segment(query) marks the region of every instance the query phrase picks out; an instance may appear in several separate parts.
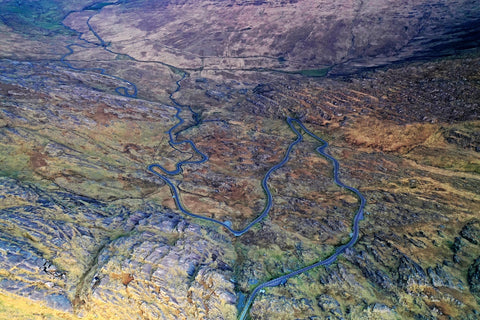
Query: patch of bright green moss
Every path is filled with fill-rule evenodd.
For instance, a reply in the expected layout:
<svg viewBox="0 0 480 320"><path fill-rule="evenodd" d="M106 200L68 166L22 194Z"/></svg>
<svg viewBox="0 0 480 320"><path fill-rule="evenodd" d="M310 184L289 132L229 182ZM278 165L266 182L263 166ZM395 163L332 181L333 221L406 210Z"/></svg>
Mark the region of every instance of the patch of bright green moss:
<svg viewBox="0 0 480 320"><path fill-rule="evenodd" d="M302 75L310 77L322 77L326 76L330 68L325 68L321 69L318 69L302 70L297 73L300 73Z"/></svg>
<svg viewBox="0 0 480 320"><path fill-rule="evenodd" d="M21 179L32 175L28 165L30 158L29 156L22 152L18 146L10 145L5 145L1 144L0 148L2 151L0 155L0 163L2 163L0 170L0 176L7 177L15 179Z"/></svg>
<svg viewBox="0 0 480 320"><path fill-rule="evenodd" d="M288 71L272 69L266 69L267 71L271 71L289 74L297 74L309 77L325 77L330 69L332 68L328 67L327 68L317 69L309 69L293 71Z"/></svg>
<svg viewBox="0 0 480 320"><path fill-rule="evenodd" d="M467 163L465 166L465 171L467 172L471 172L480 174L480 164L478 163Z"/></svg>

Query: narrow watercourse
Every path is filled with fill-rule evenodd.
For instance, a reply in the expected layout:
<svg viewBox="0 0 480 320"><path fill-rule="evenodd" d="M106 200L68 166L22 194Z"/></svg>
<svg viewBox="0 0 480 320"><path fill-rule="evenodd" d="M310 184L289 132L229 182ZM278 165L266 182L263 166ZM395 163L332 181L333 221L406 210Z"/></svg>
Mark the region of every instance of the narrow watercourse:
<svg viewBox="0 0 480 320"><path fill-rule="evenodd" d="M169 177L181 173L184 165L204 163L209 160L208 156L200 151L192 140L177 140L178 132L173 132L186 121L180 116L185 110L190 113L195 122L192 126L198 126L201 122L200 116L193 111L191 107L180 104L172 96L181 89L181 82L190 75L182 70L182 77L176 83L177 87L169 96L177 112L175 116L179 121L166 132L169 136L169 142L173 149L176 145L188 144L197 155L201 158L197 160L184 160L176 163L174 170L168 170L157 163L150 164L147 169L165 182L170 188L177 208L183 213L189 216L219 224L237 237L241 236L266 217L273 206L273 197L268 185L268 181L271 174L288 162L293 147L304 140L302 132L322 144L316 148L316 152L330 161L333 166L333 180L335 184L354 193L359 198L359 206L354 216L352 230L349 241L336 249L334 253L327 258L289 273L270 280L259 285L250 293L239 315L238 320L244 320L247 316L250 307L258 294L267 287L273 287L283 284L289 279L319 266L327 266L336 261L338 257L355 244L359 237L359 224L363 217L366 200L359 190L343 183L339 177L340 164L335 158L326 152L329 143L308 130L299 119L288 117L286 122L290 129L298 136L288 147L282 160L268 170L262 180L262 186L266 195L266 202L264 208L260 214L244 228L240 230L233 229L229 223L196 214L185 208L181 203L178 188ZM82 33L65 26L79 34L77 39L86 44L73 43L66 46L67 52L59 59L66 67L78 71L93 71L126 83L128 87L122 86L115 88L115 92L120 95L131 98L137 98L138 90L135 84L123 78L109 74L102 68L75 68L66 58L74 53L73 47L85 47L85 44L100 47L111 53L119 54L108 49L108 45L93 28L90 23L91 18L97 14L104 6L119 5L122 1L97 6L92 5L81 10L93 12L86 22L90 32L96 37L99 43L82 39ZM76 11L71 11L67 15Z"/></svg>

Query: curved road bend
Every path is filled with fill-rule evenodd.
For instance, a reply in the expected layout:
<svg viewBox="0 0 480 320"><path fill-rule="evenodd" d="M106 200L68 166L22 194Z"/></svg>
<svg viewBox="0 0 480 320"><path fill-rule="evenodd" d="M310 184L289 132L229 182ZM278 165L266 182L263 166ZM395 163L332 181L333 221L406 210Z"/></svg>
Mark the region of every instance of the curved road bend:
<svg viewBox="0 0 480 320"><path fill-rule="evenodd" d="M287 121L291 129L299 136L301 136L300 132L293 126L294 122L299 125L302 130L313 138L322 143L322 145L315 150L320 154L332 162L334 167L333 178L335 183L339 186L355 193L360 200L360 204L353 221L353 229L350 240L345 244L337 248L335 252L330 256L313 264L299 269L261 284L255 288L249 296L238 319L240 320L244 320L251 305L257 294L264 288L277 286L284 283L289 279L295 276L308 271L316 267L329 265L335 261L339 256L356 243L359 237L359 223L363 218L363 213L366 203L366 199L356 188L348 186L341 182L338 176L340 166L337 160L324 151L328 146L328 142L327 142L310 131L297 119L288 118Z"/></svg>
<svg viewBox="0 0 480 320"><path fill-rule="evenodd" d="M363 211L366 204L366 200L362 194L356 188L345 185L339 178L339 161L324 151L328 146L328 142L319 137L306 128L298 119L291 118L287 118L287 122L290 128L298 137L288 147L284 157L280 162L268 170L262 181L262 186L267 196L265 207L258 217L248 224L244 229L236 230L224 222L211 218L199 215L187 210L181 203L178 189L175 185L165 174L173 175L180 173L184 164L195 163L199 164L208 160L208 156L202 153L195 147L194 142L190 140L174 141L172 131L183 123L183 119L179 115L180 111L175 115L180 121L168 131L171 144L176 145L184 143L190 144L196 152L202 156L202 159L195 161L184 161L177 163L175 170L168 171L162 166L158 164L151 164L147 169L162 179L171 189L175 203L180 211L189 216L218 224L224 227L236 236L241 236L266 216L272 208L273 202L273 198L267 183L270 176L273 172L281 167L289 160L290 154L294 146L303 140L302 134L295 128L294 124L296 124L307 134L323 144L315 150L333 163L333 179L336 184L341 187L355 193L360 200L360 204L355 215L353 223L353 228L349 242L336 249L335 253L325 259L282 276L273 279L257 286L249 296L241 313L239 319L241 320L245 319L248 309L258 293L264 288L276 286L283 284L290 278L310 270L316 267L328 265L332 263L347 249L353 246L357 241L359 237L359 223L363 218ZM164 175L154 169L161 169L165 173ZM181 83L177 82L178 86L178 91Z"/></svg>
<svg viewBox="0 0 480 320"><path fill-rule="evenodd" d="M266 203L264 208L257 218L252 221L244 228L240 230L235 230L227 223L211 218L196 214L190 211L183 206L180 200L178 189L173 182L169 179L167 175L175 175L180 173L184 164L200 164L208 161L208 156L198 150L193 141L189 140L178 141L174 140L172 131L185 121L180 116L180 108L175 100L173 100L177 106L177 112L176 116L180 121L166 132L169 134L169 142L172 146L186 143L192 146L193 150L202 156L200 160L193 161L189 160L178 162L175 170L168 170L159 164L155 163L148 166L148 170L162 179L170 188L172 192L174 201L181 212L192 217L201 219L215 223L224 227L236 236L240 236L247 232L256 224L267 216L273 205L273 198L267 182L273 172L281 167L289 160L291 152L294 146L303 140L302 134L295 128L294 123L298 124L306 133L318 141L322 143L322 146L318 147L316 151L334 163L334 180L336 184L353 192L360 198L361 202L360 207L362 212L365 203L365 199L357 189L348 186L342 183L338 178L339 168L339 164L336 159L324 152L324 148L328 147L328 143L308 130L299 120L291 118L286 119L290 128L297 136L296 140L290 143L284 157L280 162L269 169L262 180L262 187L266 195ZM177 83L178 87L175 92L179 91L181 79ZM163 174L157 171L156 169L162 170ZM355 233L355 227L353 232Z"/></svg>
<svg viewBox="0 0 480 320"><path fill-rule="evenodd" d="M302 134L295 128L294 124L298 125L304 132L323 144L315 150L333 163L333 180L339 186L356 194L360 200L360 204L353 221L353 229L349 242L337 248L334 254L325 259L292 272L270 280L256 287L249 296L240 315L238 320L244 320L251 305L257 294L264 288L277 286L285 283L288 279L317 267L331 264L344 252L355 244L359 237L359 223L363 218L363 211L367 201L357 188L348 186L341 182L338 176L340 166L337 160L325 151L328 146L327 142L310 131L297 119L287 117L287 123L297 137L288 147L284 157L280 162L268 170L262 181L262 185L267 197L265 207L258 217L251 222L243 230L235 230L228 224L218 220L198 215L191 212L184 208L180 201L178 189L166 175L175 175L180 173L184 164L199 164L208 161L208 157L198 149L192 140L177 141L177 133L172 132L183 124L185 120L179 115L185 107L192 113L195 122L192 126L200 125L201 119L190 107L179 104L172 96L181 89L180 82L189 75L184 71L182 78L176 82L177 86L176 90L169 95L177 112L175 116L179 121L167 131L170 145L175 148L176 145L189 144L196 153L202 158L198 160L186 160L178 162L175 169L170 171L155 163L148 166L148 170L159 177L168 184L171 189L176 204L180 211L190 216L219 224L236 236L241 236L266 216L272 208L273 198L267 183L270 176L273 172L283 166L289 159L290 154L294 146L303 140ZM68 52L61 57L60 61L69 68L79 71L95 71L128 84L130 88L118 86L115 90L117 94L136 99L138 91L135 84L125 79L109 74L102 68L77 68L65 59L74 53L73 46L86 47L80 44L71 44L66 46ZM106 48L106 44L89 23L93 15L88 18L87 23L89 29L99 41L99 44L80 38L84 34L79 32L78 39L86 43L101 47L110 52L114 53ZM156 169L161 170L164 174L159 173ZM111 3L114 5L119 3Z"/></svg>

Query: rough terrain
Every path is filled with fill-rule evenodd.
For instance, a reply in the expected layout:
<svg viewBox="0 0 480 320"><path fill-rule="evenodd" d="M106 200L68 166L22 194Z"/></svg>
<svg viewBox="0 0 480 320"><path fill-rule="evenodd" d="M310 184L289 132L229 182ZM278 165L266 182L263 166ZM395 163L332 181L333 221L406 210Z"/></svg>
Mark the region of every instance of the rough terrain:
<svg viewBox="0 0 480 320"><path fill-rule="evenodd" d="M153 162L173 169L176 162L196 156L188 145L171 148L166 131L178 121L171 96L180 104L191 107L201 119L198 126L187 107L181 113L186 122L178 131L178 139L192 139L210 161L187 166L175 179L184 205L196 213L231 223L234 228L242 228L262 211L266 197L260 183L267 170L279 162L294 137L284 119L293 116L330 143L329 152L341 162L340 179L364 193L367 205L359 242L333 265L307 272L257 296L250 310L250 319L478 319L480 311L480 54L471 49L443 59L432 59L437 48L440 55L475 46L477 40L461 24L475 25L476 1L458 1L425 9L426 1L411 1L393 6L386 0L368 6L355 2L322 2L322 10L313 10L314 1L203 1L195 7L191 1L141 2L104 3L81 11L94 2L79 2L74 5L41 1L19 14L9 1L1 1L0 76L0 318L25 319L235 319L246 298L256 285L324 258L348 240L358 199L332 183L332 166L314 151L319 143L308 137L293 150L291 161L272 175L269 184L275 201L270 216L238 239L219 226L179 214L166 183L145 169ZM138 86L138 98L119 96L114 89L127 84L122 78ZM337 22L325 24L329 11L343 13L329 17ZM299 42L307 31L317 38ZM452 44L445 34L465 40ZM376 30L386 33L384 38L374 37ZM362 68L396 63L372 70ZM363 29L374 24L370 36ZM381 16L381 22L373 23L371 18ZM68 56L68 44L76 44ZM315 26L304 31L302 24ZM298 73L276 72L268 68Z"/></svg>

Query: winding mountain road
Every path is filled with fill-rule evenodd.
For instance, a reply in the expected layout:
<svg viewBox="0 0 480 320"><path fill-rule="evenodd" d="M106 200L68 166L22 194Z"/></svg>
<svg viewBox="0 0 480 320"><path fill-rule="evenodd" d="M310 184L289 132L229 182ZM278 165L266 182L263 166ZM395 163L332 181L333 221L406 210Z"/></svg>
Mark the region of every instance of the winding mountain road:
<svg viewBox="0 0 480 320"><path fill-rule="evenodd" d="M272 173L287 163L294 146L303 141L302 131L322 144L316 148L317 153L329 160L333 165L333 180L335 184L354 193L358 198L360 203L353 220L352 232L349 241L337 248L335 252L327 258L289 273L270 280L259 285L251 292L239 316L239 320L244 320L252 303L260 291L265 288L281 285L291 278L319 266L325 266L334 262L339 256L356 243L359 237L359 223L363 218L363 212L366 204L366 200L359 190L342 183L339 177L339 162L326 152L327 142L310 131L305 126L300 120L287 117L286 121L289 127L297 136L289 145L282 160L267 171L262 181L262 186L266 195L266 202L264 208L259 215L244 228L240 230L233 229L228 223L196 214L186 209L181 202L178 188L169 177L181 173L183 165L200 164L209 160L208 156L200 151L192 140L177 140L178 132L173 132L185 122L181 115L185 110L191 113L195 122L192 126L200 125L201 121L200 117L188 106L181 105L172 96L181 89L181 81L187 77L188 73L184 72L182 78L176 82L177 86L176 90L169 95L177 112L175 116L179 121L166 132L169 136L169 142L172 147L183 144L188 144L199 157L199 160L184 160L177 163L174 170L168 170L157 163L149 164L148 170L163 180L170 188L177 207L183 213L189 216L219 224L237 237L242 235L267 216L273 205L273 197L268 185L268 181ZM98 39L99 43L82 39L83 33L79 33L78 39L86 44L70 44L66 46L67 52L59 60L69 68L79 71L94 71L126 83L129 87L123 86L118 87L114 90L120 95L136 99L138 93L137 86L128 80L109 74L102 68L81 68L75 67L66 59L74 53L73 47L86 47L86 45L92 45L100 47L111 53L116 53L108 49L108 45L93 28L90 23L91 18L97 13L93 13L87 20L88 29ZM95 12L106 6L119 4L119 2L99 6L96 10L94 5L83 9Z"/></svg>

